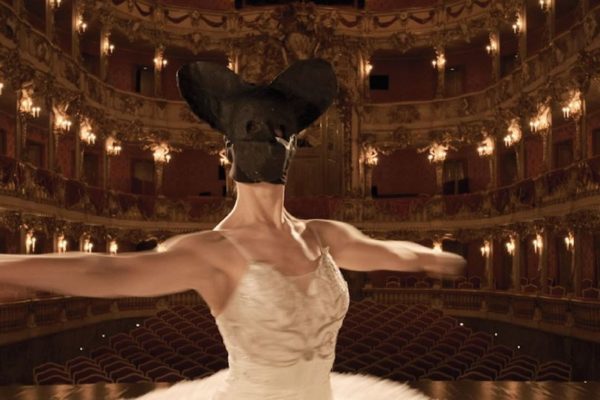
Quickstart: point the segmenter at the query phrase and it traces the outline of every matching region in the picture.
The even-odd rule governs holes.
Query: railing
[[[59,297],[21,301],[12,303],[0,304],[0,345],[70,329],[109,320],[137,317],[153,316],[158,310],[177,305],[193,305],[202,303],[202,299],[193,291],[170,295],[150,298],[134,298],[100,299],[73,297]]]
[[[398,303],[410,305],[420,303],[427,304],[443,310],[450,315],[498,321],[532,328],[565,336],[570,336],[589,341],[600,342],[600,301],[594,301],[580,298],[562,297],[551,297],[538,294],[526,294],[514,292],[479,290],[447,289],[365,288],[364,292],[366,296],[385,304],[394,304]]]

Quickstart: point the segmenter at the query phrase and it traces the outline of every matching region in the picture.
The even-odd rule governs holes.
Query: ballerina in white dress
[[[203,379],[179,383],[170,388],[156,390],[140,398],[144,400],[262,400],[423,399],[427,398],[403,384],[362,375],[332,373],[337,334],[348,308],[348,288],[338,267],[361,271],[384,269],[400,271],[423,271],[433,274],[458,274],[465,265],[461,256],[440,252],[409,242],[374,240],[347,223],[329,220],[300,220],[289,214],[283,205],[287,171],[296,147],[296,134],[315,120],[329,107],[336,92],[335,76],[329,64],[319,59],[296,62],[267,86],[257,87],[245,83],[229,69],[214,64],[199,62],[182,67],[178,73],[178,87],[194,113],[225,135],[238,195],[233,210],[213,230],[175,236],[167,240],[156,250],[114,256],[76,252],[58,255],[20,256],[0,256],[0,282],[25,286],[73,295],[95,297],[154,296],[194,289],[203,297],[215,318],[229,355],[229,368]]]

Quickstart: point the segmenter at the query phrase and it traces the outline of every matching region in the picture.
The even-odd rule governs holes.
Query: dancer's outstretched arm
[[[192,239],[193,234],[179,237],[168,245],[155,250],[133,253],[125,253],[113,256],[95,253],[73,252],[62,254],[18,255],[0,255],[0,282],[71,295],[93,297],[155,296],[197,288],[200,283],[210,277],[211,269],[203,259],[202,242],[197,239]]]
[[[325,243],[329,246],[331,254],[340,267],[356,271],[387,270],[426,272],[432,274],[441,274],[454,275],[462,273],[466,261],[460,256],[452,253],[435,251],[430,248],[408,241],[379,240],[368,237],[352,225],[343,222],[331,220],[309,220],[310,226],[315,228]]]

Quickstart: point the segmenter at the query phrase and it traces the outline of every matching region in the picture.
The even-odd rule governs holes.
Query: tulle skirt
[[[429,398],[405,384],[366,375],[332,372],[330,376],[333,396],[333,400],[429,400]],[[225,369],[205,378],[191,381],[183,381],[165,389],[157,389],[135,400],[211,400],[219,390],[224,387],[227,370]]]

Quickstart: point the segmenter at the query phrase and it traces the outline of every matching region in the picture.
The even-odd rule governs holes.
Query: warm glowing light
[[[91,145],[95,144],[96,139],[96,135],[93,133],[91,125],[88,120],[83,120],[80,124],[80,139],[85,143],[89,145]]]
[[[574,118],[572,119],[577,119],[581,117],[583,106],[581,95],[581,92],[577,91],[572,91],[570,94],[570,98],[566,105],[562,107],[563,115],[565,119]]]
[[[373,66],[370,61],[367,61],[365,65],[365,69],[366,75],[369,75],[373,69]]]
[[[72,124],[72,123],[67,116],[63,113],[55,109],[54,114],[54,126],[55,131],[60,132],[66,133],[70,131]]]
[[[483,157],[490,156],[493,154],[495,146],[494,141],[491,137],[488,136],[480,143],[477,149],[478,154]]]
[[[378,163],[378,153],[376,148],[371,146],[367,146],[363,149],[364,154],[363,152],[364,161],[365,165],[370,166],[372,167],[377,165]]]
[[[514,238],[510,238],[505,244],[506,249],[509,255],[514,255],[515,253],[515,240]]]
[[[35,105],[31,96],[31,91],[24,88],[21,92],[21,98],[19,106],[19,111],[24,114],[27,114],[35,118],[39,117],[41,111],[41,107]]]
[[[231,70],[233,71],[234,69],[234,63],[232,59],[230,58],[228,58],[228,63],[227,67]]]
[[[67,245],[68,243],[63,234],[60,234],[57,238],[57,247],[58,253],[65,253],[67,250]]]
[[[103,40],[102,50],[105,55],[112,55],[114,51],[115,47],[114,44],[111,43],[108,36],[106,36]]]
[[[85,238],[83,244],[83,251],[89,253],[91,253],[93,249],[93,245],[94,246],[92,242],[89,238]]]
[[[491,245],[490,241],[486,240],[485,240],[483,245],[480,249],[482,256],[486,258],[490,256],[491,252]]]
[[[0,82],[0,95],[2,95],[2,92],[4,87],[4,83]]]
[[[105,143],[105,147],[106,151],[109,156],[114,156],[119,155],[122,150],[122,146],[120,142],[113,136],[108,136],[106,139]]]
[[[26,234],[25,242],[26,254],[30,254],[35,252],[35,247],[37,239],[36,238],[33,231],[29,230]]]
[[[55,9],[59,8],[62,2],[62,0],[50,0],[50,4],[53,9]]]
[[[156,69],[159,71],[166,67],[168,63],[168,60],[161,55],[156,56],[153,61]]]
[[[434,241],[433,244],[433,251],[438,252],[442,252],[442,242],[440,241]]]
[[[536,234],[536,238],[532,241],[534,248],[534,252],[537,254],[541,253],[541,252],[543,248],[543,240],[540,234]]]
[[[548,11],[550,8],[552,4],[552,0],[539,0],[539,2],[540,6],[543,11]]]
[[[544,105],[539,108],[538,114],[531,119],[530,124],[531,131],[535,133],[538,132],[545,132],[550,127],[551,123],[551,114],[550,107]]]
[[[85,32],[87,28],[88,25],[87,24],[83,19],[82,15],[78,16],[76,23],[76,28],[78,32],[79,33],[81,34]]]
[[[518,13],[515,21],[512,26],[514,34],[518,34],[521,32],[522,26],[521,16]]]
[[[449,146],[444,144],[434,143],[429,147],[429,151],[428,160],[432,163],[436,163],[443,162],[446,158]]]
[[[221,166],[225,167],[230,165],[231,164],[226,154],[226,149],[222,149],[218,154],[219,158],[219,162]]]
[[[111,240],[109,244],[109,254],[112,255],[116,255],[118,250],[118,245],[116,240]]]
[[[446,63],[445,53],[442,51],[436,51],[436,57],[433,61],[432,59],[432,64],[433,68],[440,70],[444,68]]]
[[[157,252],[165,252],[167,249],[165,245],[161,243],[158,243],[156,248]]]
[[[564,241],[565,241],[565,245],[568,251],[572,251],[574,248],[575,240],[574,236],[572,232],[569,232],[567,236],[565,236]]]
[[[497,54],[498,50],[498,41],[495,35],[490,35],[490,41],[488,45],[486,46],[486,50],[489,55],[493,55]]]
[[[167,143],[163,142],[151,145],[151,149],[153,153],[154,162],[164,164],[169,163],[171,158],[171,149]]]
[[[504,138],[504,142],[507,147],[509,147],[519,142],[522,137],[522,133],[520,125],[516,118],[511,121],[511,122],[507,130],[507,134]]]

